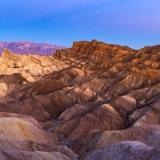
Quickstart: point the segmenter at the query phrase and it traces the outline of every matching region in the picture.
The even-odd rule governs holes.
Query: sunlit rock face
[[[74,42],[73,47],[65,49],[59,50],[52,56],[24,55],[14,54],[8,50],[4,50],[0,59],[0,159],[25,159],[46,160],[50,159],[57,160],[74,160],[78,159],[85,160],[116,160],[149,159],[158,160],[160,156],[159,147],[160,129],[159,125],[160,121],[160,70],[160,46],[146,47],[139,50],[134,50],[125,46],[107,44],[94,40],[90,42],[86,41]]]

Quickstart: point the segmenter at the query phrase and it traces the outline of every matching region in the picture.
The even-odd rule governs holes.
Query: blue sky
[[[109,43],[127,45],[134,48],[139,48],[147,45],[160,44],[160,0],[0,0],[0,41],[18,41],[22,40],[40,42],[46,42],[71,46],[72,42],[76,40],[90,40],[95,39]]]

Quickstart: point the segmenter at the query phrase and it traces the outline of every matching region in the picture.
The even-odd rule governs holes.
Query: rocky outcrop
[[[144,144],[140,142],[136,141],[125,141],[123,142],[111,145],[110,147],[107,147],[102,150],[99,150],[94,152],[85,159],[88,160],[95,160],[99,159],[104,160],[120,160],[124,159],[131,160],[146,160],[146,159],[150,160],[159,159],[160,153],[159,151],[154,149],[151,147],[147,146]]]
[[[160,65],[160,46],[148,47],[138,50],[134,50],[125,46],[107,44],[94,40],[90,42],[86,41],[74,43],[72,48],[59,50],[52,56],[24,55],[14,54],[5,49],[0,59],[0,134],[0,139],[2,144],[8,144],[4,148],[0,146],[0,155],[4,159],[14,159],[23,157],[22,155],[29,159],[51,159],[74,160],[78,159],[87,160],[96,160],[101,159],[106,160],[137,159],[153,159],[158,160],[160,150],[156,150],[159,146],[159,136],[160,130],[159,126],[160,120],[159,107],[160,95],[160,73],[159,69]]]

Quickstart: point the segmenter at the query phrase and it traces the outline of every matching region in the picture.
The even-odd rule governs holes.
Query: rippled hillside
[[[21,160],[50,160],[126,160],[159,160],[160,154],[159,148],[160,144],[160,46],[145,47],[139,50],[134,50],[125,46],[107,44],[94,40],[90,42],[86,41],[74,42],[73,47],[59,50],[54,55],[46,56],[14,54],[5,49],[0,59],[0,152],[0,159],[8,160],[12,159]]]

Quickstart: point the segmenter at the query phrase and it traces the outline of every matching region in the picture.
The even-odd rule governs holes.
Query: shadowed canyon
[[[28,55],[13,54],[10,50],[4,49],[0,60],[0,160],[160,160],[160,65],[160,45],[154,46],[150,46],[137,50],[132,49],[126,46],[112,45],[94,40],[90,42],[86,41],[74,42],[72,47],[58,50],[52,55],[44,56],[28,54]]]

